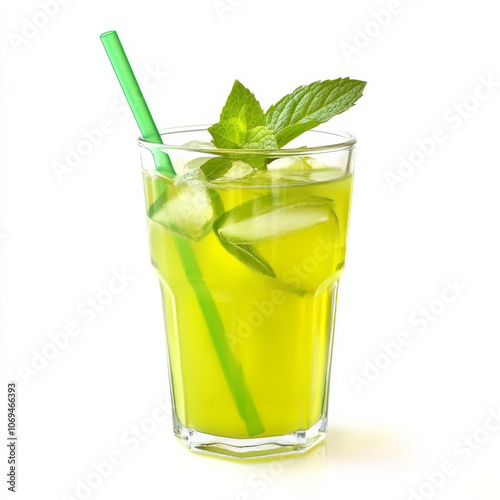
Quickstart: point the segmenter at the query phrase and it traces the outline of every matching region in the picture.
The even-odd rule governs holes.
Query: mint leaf
[[[219,123],[212,126],[208,129],[212,136],[214,145],[219,148],[239,148],[245,141],[246,131],[260,125],[264,125],[264,113],[259,103],[252,92],[237,80],[235,80],[231,91],[222,110]]]
[[[258,254],[250,245],[238,245],[223,237],[219,237],[219,240],[224,248],[243,263],[252,269],[260,273],[276,278],[276,275],[271,266],[261,257]]]
[[[366,82],[344,78],[333,80],[317,81],[311,84],[299,87],[269,108],[265,115],[265,124],[275,135],[279,148],[303,133],[327,121],[334,116],[343,112],[350,108],[362,95]]]
[[[226,149],[232,149],[239,148],[245,140],[246,136],[246,126],[244,122],[238,118],[232,118],[232,119],[217,123],[208,129],[212,136],[214,145],[219,148]]]
[[[200,169],[208,180],[214,180],[222,176],[229,171],[233,164],[234,158],[226,157],[216,157],[210,159],[203,164]]]
[[[237,80],[235,80],[232,89],[222,110],[220,118],[221,122],[235,118],[238,118],[245,122],[248,129],[264,124],[264,113],[261,106],[255,97],[253,93]]]
[[[243,143],[242,148],[247,149],[277,149],[278,145],[274,133],[265,126],[258,126],[249,130],[246,136],[245,142]]]
[[[236,161],[242,161],[256,169],[264,169],[266,166],[266,158],[255,155],[229,155],[231,156],[218,157],[212,158],[202,164],[200,169],[208,180],[215,180],[225,175],[233,166]]]

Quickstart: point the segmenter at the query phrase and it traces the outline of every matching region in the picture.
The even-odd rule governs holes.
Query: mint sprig
[[[220,149],[241,149],[243,154],[220,151],[220,155],[209,159],[200,168],[207,179],[213,181],[225,175],[237,160],[242,160],[255,168],[264,169],[268,160],[265,155],[244,153],[243,150],[277,150],[300,135],[352,107],[362,94],[367,82],[345,78],[339,78],[335,80],[318,81],[299,87],[270,107],[265,113],[253,93],[236,79],[220,115],[220,121],[209,128],[213,144]],[[271,265],[259,254],[254,244],[234,240],[228,227],[253,218],[290,204],[290,200],[278,201],[274,194],[254,199],[222,214],[213,224],[213,229],[222,246],[230,253],[251,269],[273,278],[277,277]],[[296,203],[307,206],[319,204],[319,199],[307,199]]]
[[[308,85],[301,86],[281,99],[264,113],[260,104],[250,90],[236,80],[221,113],[219,122],[208,129],[212,136],[214,145],[223,149],[278,149],[302,134],[350,108],[362,95],[367,82],[345,78],[339,78],[334,80],[317,81]]]

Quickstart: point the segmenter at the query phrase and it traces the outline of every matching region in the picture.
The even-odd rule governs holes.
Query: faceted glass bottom
[[[191,451],[239,459],[247,459],[269,457],[306,452],[326,437],[327,427],[327,419],[325,416],[307,430],[301,430],[290,434],[258,438],[236,439],[208,434],[187,428],[177,421],[175,422],[174,433],[187,448]]]

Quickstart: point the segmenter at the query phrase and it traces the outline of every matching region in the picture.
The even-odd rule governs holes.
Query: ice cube
[[[186,158],[180,158],[174,161],[174,168],[177,175],[180,176],[184,175],[193,170],[198,169],[207,161],[209,160],[209,157],[198,157],[191,160],[187,160]]]
[[[334,201],[330,198],[315,196],[280,197],[275,194],[252,199],[230,210],[217,219],[214,226],[216,234],[224,247],[245,265],[254,270],[275,278],[295,292],[302,293],[314,292],[319,286],[336,280],[343,261],[343,254],[339,221],[334,208]],[[308,270],[304,274],[302,266],[307,266]]]
[[[208,161],[209,157],[199,157],[193,158],[194,152],[183,151],[181,150],[175,150],[172,155],[172,160],[175,172],[180,176],[184,175],[192,170],[197,169],[207,161]],[[182,145],[181,148],[189,148],[203,150],[213,149],[216,147],[211,143],[197,140],[193,140]]]
[[[312,167],[303,163],[302,157],[296,156],[288,156],[286,157],[282,157],[272,161],[267,166],[268,170],[298,170],[309,169]]]
[[[300,179],[310,182],[323,182],[332,180],[344,174],[344,169],[337,167],[333,167],[326,164],[314,157],[306,156],[300,157],[284,157],[269,164],[268,168],[271,168],[271,165],[279,161],[278,167],[270,171],[278,172],[283,170],[282,175],[285,174],[285,170],[289,170],[294,171],[289,175],[295,175],[295,178],[298,179],[297,174],[301,175]],[[299,161],[302,161],[302,167],[300,167]],[[286,162],[292,160],[291,164]],[[302,172],[297,172],[300,168]],[[289,164],[292,166],[287,166]]]
[[[308,165],[312,169],[325,169],[329,168],[329,167],[317,159],[313,157],[303,157],[303,159],[304,163]]]
[[[224,176],[225,179],[236,180],[248,177],[254,173],[256,169],[247,163],[241,160],[234,160],[231,167],[229,170]]]
[[[325,182],[332,181],[337,178],[342,177],[345,173],[344,169],[335,167],[331,167],[327,168],[319,169],[314,169],[308,173],[307,177],[308,181],[317,182]]]
[[[316,203],[298,203],[284,206],[250,217],[225,225],[219,229],[219,233],[224,237],[237,244],[248,244],[260,242],[282,237],[292,233],[307,229],[317,224],[331,220],[336,217],[331,207],[326,203]]]
[[[217,196],[213,191],[206,188],[201,181],[191,179],[187,180],[181,180],[168,187],[166,195],[166,202],[150,216],[152,220],[162,225],[179,236],[196,241],[200,240],[210,232],[214,221],[221,211],[218,202]]]

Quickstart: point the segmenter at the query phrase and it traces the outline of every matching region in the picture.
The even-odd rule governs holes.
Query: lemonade
[[[317,427],[322,432],[326,431],[329,367],[333,337],[334,308],[338,281],[344,266],[353,174],[345,169],[314,165],[314,169],[293,169],[293,158],[284,169],[251,170],[247,176],[241,163],[234,165],[240,177],[232,180],[231,173],[215,181],[207,181],[196,167],[203,164],[203,159],[183,176],[171,180],[154,170],[143,170],[152,261],[160,280],[167,334],[170,377],[176,432],[180,434],[191,429],[214,436],[243,439],[254,437],[241,417],[212,341],[199,300],[200,295],[213,302],[222,322],[219,333],[241,371],[262,424],[258,438],[285,435]],[[186,271],[180,257],[179,248],[193,253],[198,265]]]
[[[116,31],[107,31],[100,38],[141,133],[140,146],[152,263],[159,277],[163,301],[175,433],[190,450],[237,458],[252,458],[306,451],[326,436],[330,367],[335,319],[337,287],[344,266],[356,138],[347,132],[322,132],[315,128],[354,106],[365,90],[366,81],[343,77],[317,81],[297,87],[265,110],[254,94],[236,78],[217,121],[208,127],[183,127],[160,132],[147,105]],[[209,94],[202,87],[185,98],[192,109],[197,99]]]

